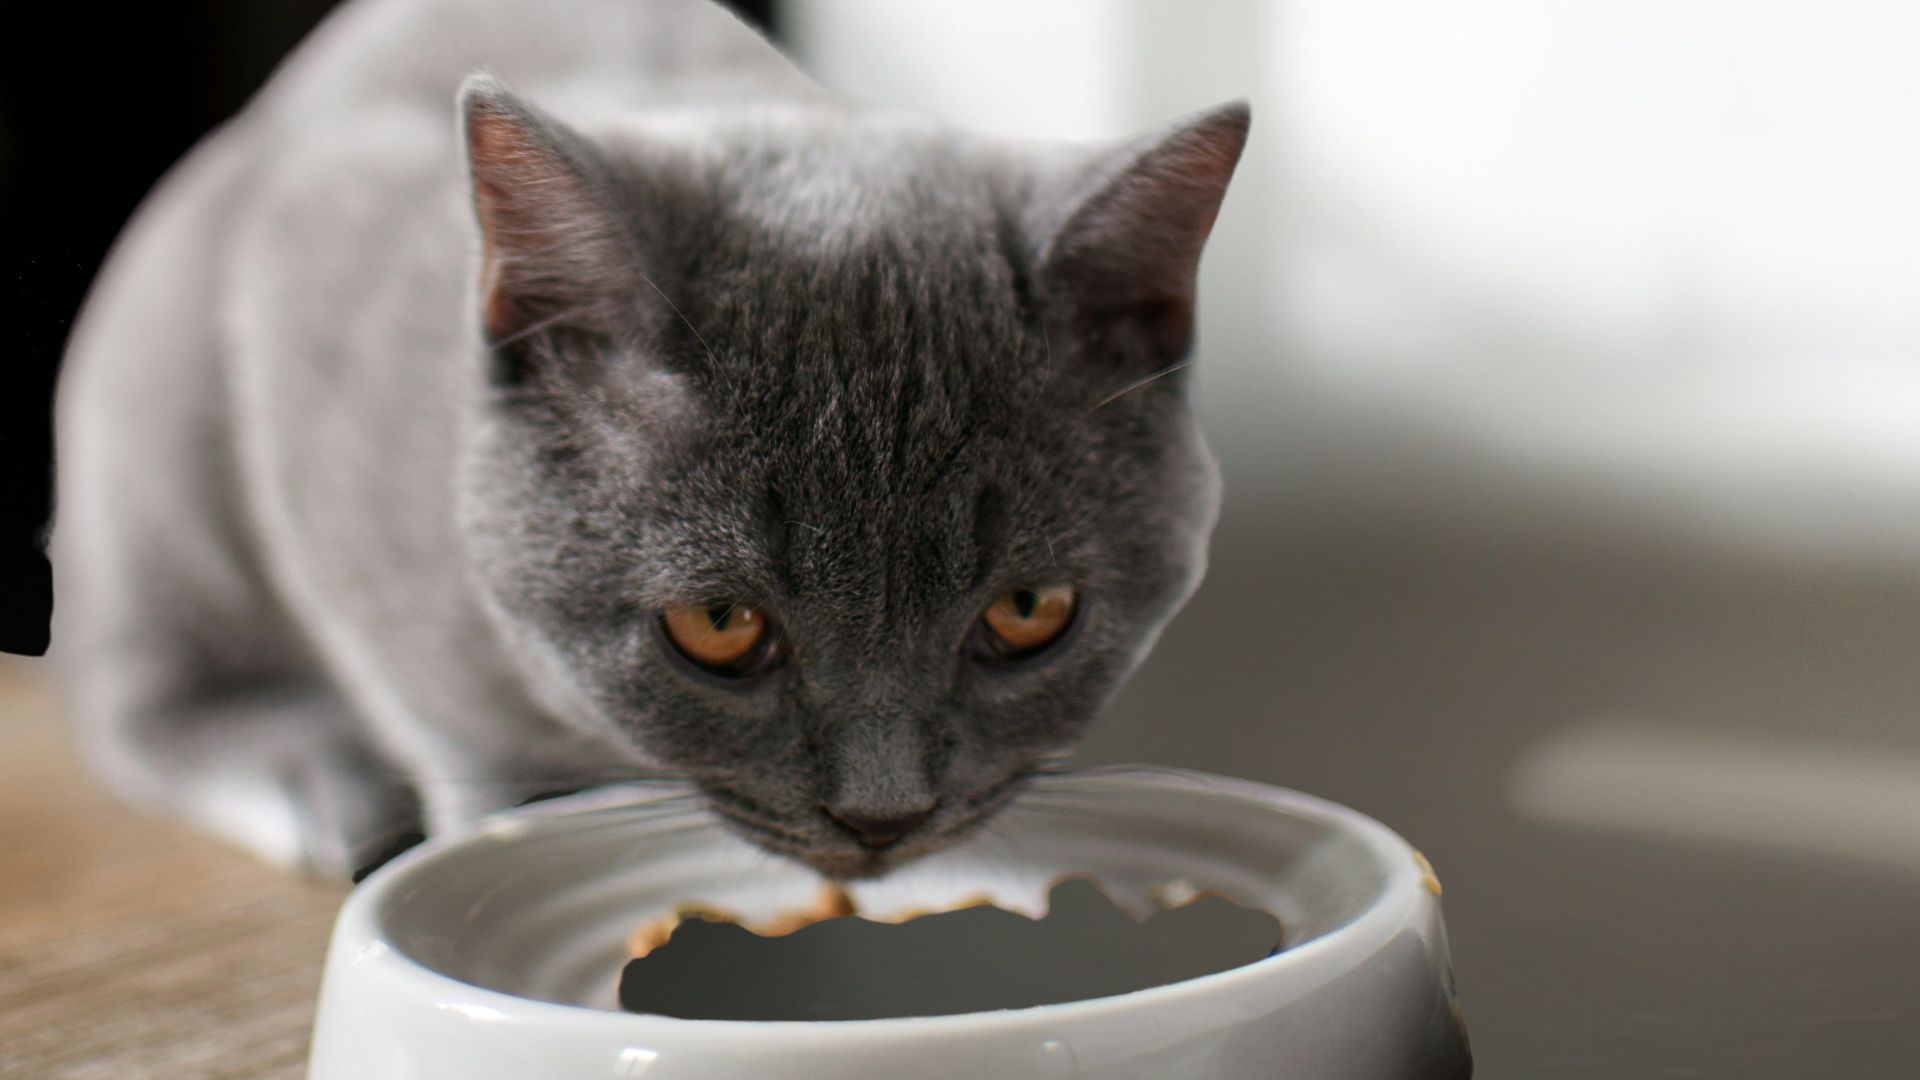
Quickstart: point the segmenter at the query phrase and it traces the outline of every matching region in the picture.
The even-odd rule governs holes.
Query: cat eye
[[[753,674],[765,667],[772,654],[771,646],[775,636],[771,631],[767,614],[759,609],[741,603],[676,605],[666,608],[661,615],[661,624],[671,644],[683,657],[712,674],[738,678]]]
[[[1076,591],[1065,584],[1033,589],[1016,589],[995,600],[982,614],[976,639],[988,658],[1002,660],[1024,660],[1042,652],[1059,639],[1072,623],[1077,605]]]

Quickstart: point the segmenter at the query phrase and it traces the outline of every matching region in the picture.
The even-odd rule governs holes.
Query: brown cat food
[[[856,907],[850,894],[842,887],[831,885],[822,889],[811,906],[794,910],[758,923],[745,923],[736,913],[697,901],[677,906],[672,913],[643,925],[628,938],[628,955],[634,959],[642,958],[668,942],[682,923],[692,920],[743,926],[753,934],[764,937],[784,936],[823,921],[856,914]]]

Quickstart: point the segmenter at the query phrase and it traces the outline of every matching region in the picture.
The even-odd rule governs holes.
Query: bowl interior
[[[809,869],[753,848],[698,811],[682,792],[631,788],[590,793],[498,818],[464,841],[429,848],[382,871],[391,881],[376,917],[388,945],[423,966],[466,983],[526,999],[617,1010],[617,987],[631,933],[691,900],[730,910],[751,921],[812,904],[824,882]],[[1002,907],[1039,917],[1050,887],[1064,877],[1090,877],[1119,905],[1140,916],[1206,891],[1277,914],[1289,950],[1357,920],[1380,897],[1393,873],[1407,873],[1404,849],[1379,827],[1328,804],[1253,784],[1183,773],[1155,771],[1047,778],[996,818],[991,829],[875,881],[855,883],[850,889],[862,913],[882,917],[950,907],[984,895]]]

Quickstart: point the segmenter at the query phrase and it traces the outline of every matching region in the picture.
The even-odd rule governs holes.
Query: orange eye
[[[1076,592],[1069,586],[1055,585],[1037,589],[1017,589],[1001,597],[989,606],[983,615],[994,652],[1005,658],[1021,658],[1039,651],[1055,641],[1071,622],[1076,603]]]
[[[767,635],[767,617],[758,609],[739,604],[685,605],[669,607],[662,614],[663,625],[671,642],[687,658],[704,667],[726,674],[742,674],[758,654],[756,649]]]

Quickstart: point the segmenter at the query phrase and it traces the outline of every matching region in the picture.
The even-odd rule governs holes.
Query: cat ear
[[[592,157],[584,141],[486,76],[473,76],[462,86],[459,102],[481,252],[479,313],[488,342],[498,347],[529,335],[546,325],[588,313],[632,263],[631,241],[623,236],[594,184]]]
[[[1163,364],[1184,357],[1190,342],[1198,261],[1245,143],[1250,123],[1249,105],[1237,101],[1174,123],[1133,140],[1096,161],[1077,176],[1049,214],[1059,225],[1048,233],[1039,256],[1043,277],[1064,299],[1079,332],[1105,354],[1149,352],[1152,363]]]

